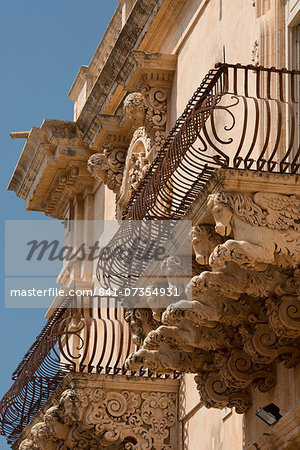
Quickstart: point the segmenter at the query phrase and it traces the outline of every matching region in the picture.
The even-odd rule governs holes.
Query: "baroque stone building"
[[[1,429],[14,449],[197,449],[296,449],[300,447],[300,355],[299,350],[300,328],[299,289],[300,237],[299,129],[300,55],[299,46],[300,0],[121,0],[89,65],[81,67],[68,94],[74,103],[74,122],[45,119],[41,126],[30,131],[9,186],[33,210],[64,221],[66,242],[93,244],[99,220],[125,219],[109,243],[113,249],[120,245],[132,249],[132,224],[137,220],[155,230],[163,243],[175,242],[176,254],[153,262],[151,283],[180,293],[157,301],[145,268],[133,254],[126,270],[115,252],[108,258],[65,261],[57,282],[67,291],[64,306],[55,299],[48,313],[49,321],[14,373],[15,383],[1,401]],[[109,288],[116,280],[119,287],[145,290],[144,302],[137,303],[132,290],[132,304],[125,304],[122,295],[104,296],[70,295],[70,290],[93,290],[97,281]],[[271,428],[256,416],[256,410],[271,403],[279,407],[282,418]],[[159,228],[165,222],[172,224],[173,238]],[[190,272],[186,261],[189,242],[193,248]],[[193,224],[190,234],[179,226],[187,220]],[[67,302],[77,300],[73,309]]]

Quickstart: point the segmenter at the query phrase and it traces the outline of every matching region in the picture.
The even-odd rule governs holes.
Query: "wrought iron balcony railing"
[[[124,319],[124,309],[119,307],[119,300],[112,297],[76,297],[76,308],[67,308],[57,309],[45,326],[13,374],[14,383],[0,402],[0,433],[7,437],[8,443],[13,443],[26,425],[30,422],[68,372],[73,371],[78,372],[112,374],[117,375],[159,376],[146,369],[138,372],[128,371],[124,364],[126,359],[135,347],[132,343],[129,326]]]
[[[295,174],[299,172],[300,163],[299,130],[299,95],[300,71],[292,70],[227,64],[217,64],[215,68],[208,73],[191,99],[181,117],[180,116],[161,150],[152,164],[147,174],[131,197],[124,213],[124,218],[138,220],[145,219],[178,219],[183,216],[209,179],[216,168],[227,168]]]
[[[292,174],[299,173],[300,164],[299,117],[300,72],[293,70],[224,64],[217,64],[205,77],[167,138],[164,145],[136,190],[133,192],[123,216],[126,220],[109,244],[113,257],[107,259],[104,254],[99,257],[97,275],[99,280],[105,288],[115,285],[132,287],[145,268],[145,264],[139,262],[135,257],[134,253],[124,261],[117,256],[115,250],[121,245],[122,249],[130,255],[133,248],[136,235],[140,233],[143,227],[138,223],[134,225],[131,221],[155,219],[154,223],[144,227],[150,236],[154,228],[159,229],[160,223],[157,219],[176,221],[182,218],[217,168],[230,168],[245,170],[286,173]],[[161,243],[169,238],[160,234]],[[148,242],[150,238],[146,237],[140,241]]]

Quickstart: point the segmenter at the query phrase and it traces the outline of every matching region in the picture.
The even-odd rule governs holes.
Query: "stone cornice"
[[[42,211],[53,217],[61,218],[65,204],[73,193],[82,192],[85,188],[93,185],[94,181],[87,171],[86,162],[91,153],[81,139],[81,134],[74,122],[45,119],[40,128],[33,128],[30,132],[16,167],[9,184],[8,189],[16,192],[17,196],[25,201],[27,210]]]
[[[164,88],[170,88],[173,80],[173,76],[176,69],[177,59],[176,55],[143,52],[139,51],[132,51],[131,55],[134,61],[134,65],[125,83],[125,88],[129,91],[134,91],[142,80],[151,86],[158,86]]]
[[[92,77],[96,79],[103,67],[112,49],[121,30],[122,24],[122,8],[118,6],[94,54],[88,66],[81,66],[68,93],[68,97],[75,102],[76,101],[85,82],[88,77]]]
[[[128,147],[133,131],[132,124],[126,115],[122,106],[124,98],[128,92],[142,91],[145,87],[161,89],[167,92],[171,87],[178,57],[171,55],[155,53],[136,52],[131,52],[131,58],[134,63],[123,87],[118,89],[118,93],[112,97],[105,107],[107,114],[97,114],[94,119],[89,128],[89,133],[93,137],[89,145],[96,149],[105,146],[105,140],[108,135],[114,134],[122,136],[126,142]]]
[[[129,56],[130,52],[137,48],[144,34],[157,13],[161,5],[164,0],[143,0],[136,2],[126,22],[123,27],[113,48],[102,70],[97,79],[76,123],[84,134],[84,141],[89,144],[92,142],[94,133],[89,130],[96,115],[100,113],[106,113],[105,108],[111,97],[118,90],[117,77],[119,83],[126,80],[134,65],[134,61]]]

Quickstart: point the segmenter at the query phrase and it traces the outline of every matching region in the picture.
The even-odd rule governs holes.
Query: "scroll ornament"
[[[201,225],[193,228],[191,236],[198,272],[187,284],[180,300],[166,306],[160,314],[160,321],[145,337],[139,350],[131,355],[127,361],[128,367],[136,369],[145,366],[162,373],[168,373],[172,370],[196,374],[195,380],[202,399],[207,407],[221,408],[234,406],[239,413],[245,412],[251,405],[251,387],[266,392],[276,384],[273,361],[283,362],[288,369],[300,362],[300,299],[299,295],[300,229],[300,201],[297,196],[256,192],[252,197],[242,194],[220,192],[208,196],[208,208],[216,225]]]
[[[151,126],[155,130],[159,130],[164,131],[167,117],[167,93],[165,89],[157,87],[150,87],[145,85],[141,88],[141,92],[130,93],[124,100],[124,109],[125,113],[134,123],[134,128],[136,129],[142,126]]]
[[[84,388],[86,389],[69,389],[62,394],[58,405],[50,408],[46,411],[43,421],[36,424],[31,428],[30,439],[23,440],[19,446],[19,450],[33,449],[38,450],[79,449],[95,449],[104,448],[117,450],[126,449],[136,450],[161,448],[169,449],[170,427],[174,426],[176,415],[176,394],[159,392],[147,392],[137,393],[129,391],[107,391],[100,389]]]

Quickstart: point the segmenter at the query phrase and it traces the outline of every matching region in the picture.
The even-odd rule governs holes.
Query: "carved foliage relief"
[[[300,360],[300,276],[300,200],[294,196],[260,192],[250,196],[242,194],[219,192],[208,197],[208,208],[216,225],[203,225],[194,227],[191,235],[195,260],[194,269],[195,275],[187,284],[179,301],[174,299],[161,310],[152,304],[145,323],[140,315],[139,338],[140,349],[127,359],[128,367],[134,369],[144,366],[161,373],[168,373],[173,370],[196,373],[195,380],[200,394],[207,407],[223,408],[224,406],[235,407],[238,413],[244,413],[251,405],[251,391],[254,387],[265,393],[276,384],[273,361],[282,361],[287,368],[294,367]]]
[[[32,426],[30,439],[23,440],[19,446],[19,450],[32,449],[40,450],[77,449],[130,449],[135,450],[152,449],[171,450],[170,439],[170,428],[175,424],[176,412],[176,395],[172,393],[157,392],[107,391],[100,389],[86,388],[82,389],[70,389],[63,392],[58,405],[52,407],[47,410],[42,421]]]

